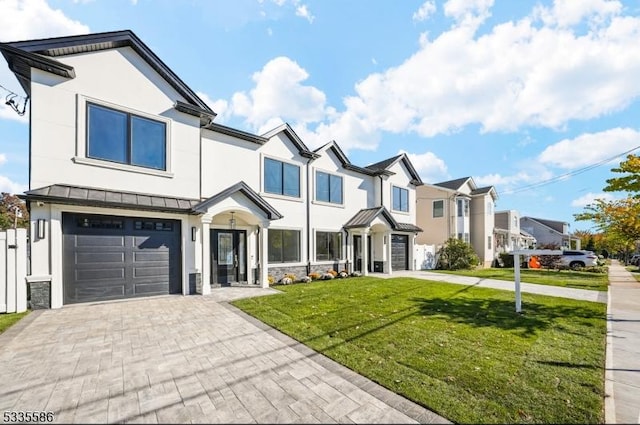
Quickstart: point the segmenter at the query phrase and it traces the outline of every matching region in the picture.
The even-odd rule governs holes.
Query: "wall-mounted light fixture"
[[[196,241],[196,237],[197,229],[194,225],[192,228],[191,226],[191,237],[192,241]]]
[[[230,229],[235,229],[236,227],[236,219],[234,217],[234,213],[233,211],[229,214],[231,214],[231,218],[229,220],[229,225]]]
[[[38,239],[44,239],[46,234],[46,228],[45,230],[46,222],[44,219],[37,219],[37,227],[36,231]]]

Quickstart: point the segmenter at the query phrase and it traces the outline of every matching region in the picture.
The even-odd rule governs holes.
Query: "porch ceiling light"
[[[235,229],[236,227],[236,219],[234,217],[234,213],[232,210],[231,214],[231,218],[229,220],[229,225],[230,229]]]

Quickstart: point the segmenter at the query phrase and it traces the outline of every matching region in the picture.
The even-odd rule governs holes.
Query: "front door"
[[[229,284],[236,282],[247,282],[246,251],[246,231],[242,230],[228,230],[212,229],[211,234],[212,258],[212,283]]]
[[[354,235],[353,238],[354,267],[354,271],[362,271],[362,237],[359,235]],[[371,237],[367,235],[367,243],[368,247],[367,251],[368,257],[367,255],[368,260],[367,269],[370,273],[371,269],[370,265],[371,259]]]

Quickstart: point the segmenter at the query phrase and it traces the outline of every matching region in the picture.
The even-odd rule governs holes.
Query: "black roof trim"
[[[162,196],[151,194],[103,189],[62,184],[52,185],[28,191],[21,197],[30,201],[38,201],[87,206],[105,207],[151,211],[191,213],[191,209],[198,203],[197,199],[178,198]]]
[[[192,104],[208,112],[213,113],[206,103],[199,98],[194,91],[190,88],[150,49],[130,30],[117,31],[50,38],[13,42],[4,44],[25,52],[54,57],[125,47],[130,47],[138,54],[179,93]]]
[[[212,122],[207,125],[203,128],[216,132],[230,136],[235,137],[251,142],[261,145],[265,144],[269,140],[267,138],[236,129]]]
[[[355,214],[343,227],[346,229],[369,227],[374,219],[381,215],[382,215],[389,224],[392,229],[397,229],[398,224],[389,211],[383,206],[365,209],[362,209]]]
[[[467,181],[471,179],[473,183],[472,191],[473,189],[474,191],[475,183],[470,176],[466,176],[468,177],[464,177],[452,180],[436,183],[433,185],[438,186],[453,190],[459,190]]]
[[[0,43],[0,50],[7,61],[10,69],[16,76],[25,93],[30,94],[31,67],[35,68],[66,78],[75,78],[75,72],[73,67],[48,57],[18,49],[7,43]]]
[[[270,220],[275,220],[283,218],[283,215],[281,214],[263,198],[243,181],[240,181],[232,186],[205,200],[199,203],[192,208],[193,212],[201,214],[206,213],[210,207],[238,192],[243,194],[260,209],[265,212],[266,217]]]
[[[286,122],[262,135],[262,137],[269,139],[279,133],[284,132],[296,147],[298,150],[300,155],[306,158],[312,159],[316,159],[320,157],[317,153],[310,151],[307,147],[295,132]]]
[[[176,100],[174,104],[174,108],[180,112],[181,112],[200,118],[201,125],[205,126],[212,122],[217,114],[211,111],[207,111],[197,106],[177,100]]]
[[[402,153],[395,156],[367,166],[364,168],[370,169],[378,174],[389,175],[395,174],[388,170],[395,164],[400,161],[404,164],[408,171],[412,179],[411,179],[410,183],[416,186],[424,185],[419,175],[412,164],[406,153]]]

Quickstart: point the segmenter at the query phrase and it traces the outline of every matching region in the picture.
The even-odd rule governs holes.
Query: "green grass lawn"
[[[2,333],[12,325],[18,321],[29,313],[29,311],[21,313],[12,313],[0,314],[0,333]]]
[[[240,300],[233,303],[239,308],[357,372],[455,422],[466,423],[603,423],[603,382],[605,357],[606,305],[523,293],[523,315],[515,313],[514,294],[510,292],[407,278],[380,279],[371,276],[278,287],[284,294]]]
[[[555,286],[602,291],[607,291],[608,287],[608,275],[605,273],[596,273],[565,270],[521,269],[521,281],[523,282]],[[442,270],[430,270],[436,272],[483,278],[514,281],[514,268],[481,268],[472,270],[458,270],[454,271]]]

